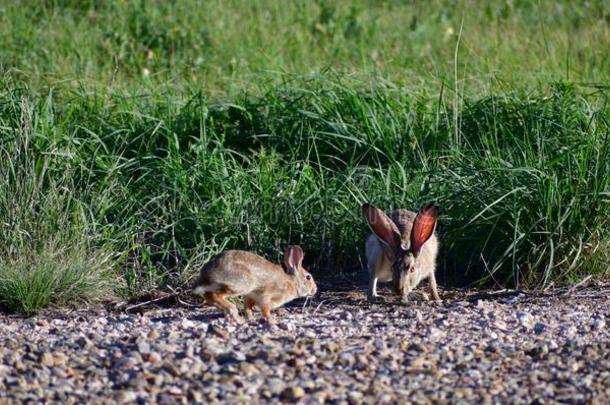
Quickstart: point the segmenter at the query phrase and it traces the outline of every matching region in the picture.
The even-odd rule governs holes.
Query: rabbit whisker
[[[317,305],[317,306],[313,312],[314,315],[326,301],[326,300],[322,301]]]
[[[310,299],[310,296],[307,296],[306,295],[305,300],[302,307],[302,312],[306,311],[305,310],[305,306],[306,307]]]

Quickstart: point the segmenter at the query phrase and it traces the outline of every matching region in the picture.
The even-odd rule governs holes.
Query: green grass
[[[143,88],[155,93],[160,87],[188,91],[194,89],[220,96],[254,86],[263,72],[270,81],[278,80],[281,72],[305,74],[327,67],[361,78],[373,72],[399,85],[436,94],[443,83],[468,95],[485,93],[496,80],[509,85],[515,83],[532,88],[558,80],[594,82],[607,78],[610,62],[606,51],[610,46],[610,12],[602,0],[582,2],[529,0],[480,2],[472,0],[386,1],[361,0],[329,2],[325,1],[225,0],[142,1],[50,0],[33,2],[23,0],[0,2],[0,36],[3,40],[0,62],[4,70],[39,87],[72,84],[96,88],[100,91]]]
[[[2,120],[4,144],[0,148],[0,181],[2,185],[0,197],[0,308],[26,313],[48,306],[66,306],[113,299],[123,283],[122,278],[114,269],[116,262],[108,240],[94,228],[89,216],[94,205],[85,205],[80,197],[85,190],[78,190],[74,187],[75,167],[62,161],[69,156],[69,152],[60,150],[45,141],[41,135],[53,128],[46,113],[33,110],[27,102],[15,100],[15,113],[19,113],[19,122],[12,123]],[[8,133],[6,124],[13,125]],[[4,135],[12,136],[8,140]]]
[[[165,285],[188,286],[201,263],[223,248],[244,248],[279,259],[286,243],[301,243],[315,275],[361,271],[363,244],[367,229],[360,216],[360,204],[366,201],[388,208],[415,208],[433,199],[442,207],[440,280],[534,287],[571,283],[590,275],[606,280],[610,275],[610,132],[606,50],[610,44],[607,13],[602,2],[501,2],[474,8],[472,2],[339,2],[334,7],[315,2],[168,2],[46,1],[27,8],[18,3],[0,3],[0,34],[6,43],[1,53],[0,125],[0,307],[28,313],[42,307],[102,301],[111,297],[136,295]]]

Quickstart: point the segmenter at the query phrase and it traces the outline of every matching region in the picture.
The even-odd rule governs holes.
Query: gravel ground
[[[150,309],[138,314],[106,310],[48,313],[29,318],[0,316],[0,403],[30,400],[105,403],[159,402],[163,403],[198,402],[238,402],[249,403],[282,401],[356,403],[428,402],[453,403],[477,402],[494,403],[527,402],[608,403],[610,396],[610,317],[608,288],[579,290],[570,296],[558,294],[539,296],[514,292],[486,293],[467,291],[446,291],[443,304],[415,302],[406,306],[392,302],[370,305],[365,302],[365,292],[323,292],[317,300],[304,307],[302,301],[277,311],[277,325],[256,321],[237,326],[218,315],[216,309],[179,307]]]

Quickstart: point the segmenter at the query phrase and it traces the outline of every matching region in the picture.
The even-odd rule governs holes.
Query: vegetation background
[[[479,281],[491,285],[538,287],[574,282],[588,275],[606,279],[610,274],[610,130],[608,97],[610,93],[610,9],[606,1],[467,0],[385,1],[178,0],[174,1],[2,0],[0,8],[0,306],[9,311],[29,312],[42,307],[95,302],[118,296],[137,296],[157,288],[188,286],[201,263],[224,248],[247,248],[277,260],[287,242],[303,245],[307,263],[317,276],[361,271],[366,226],[360,217],[359,205],[367,200],[386,208],[416,207],[432,199],[442,206],[440,280],[446,283]]]

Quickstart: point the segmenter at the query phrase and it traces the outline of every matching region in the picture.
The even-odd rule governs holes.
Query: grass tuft
[[[111,299],[119,290],[122,282],[120,277],[117,281],[114,269],[116,262],[110,249],[111,241],[105,239],[91,221],[89,209],[79,198],[84,193],[75,184],[79,167],[74,164],[72,153],[43,137],[53,126],[47,109],[37,110],[35,104],[21,98],[16,109],[13,104],[5,104],[15,113],[19,120],[9,127],[3,122],[5,140],[0,148],[0,181],[2,185],[0,199],[0,308],[13,312],[30,313],[44,307],[74,305]],[[42,107],[50,107],[46,102]]]

